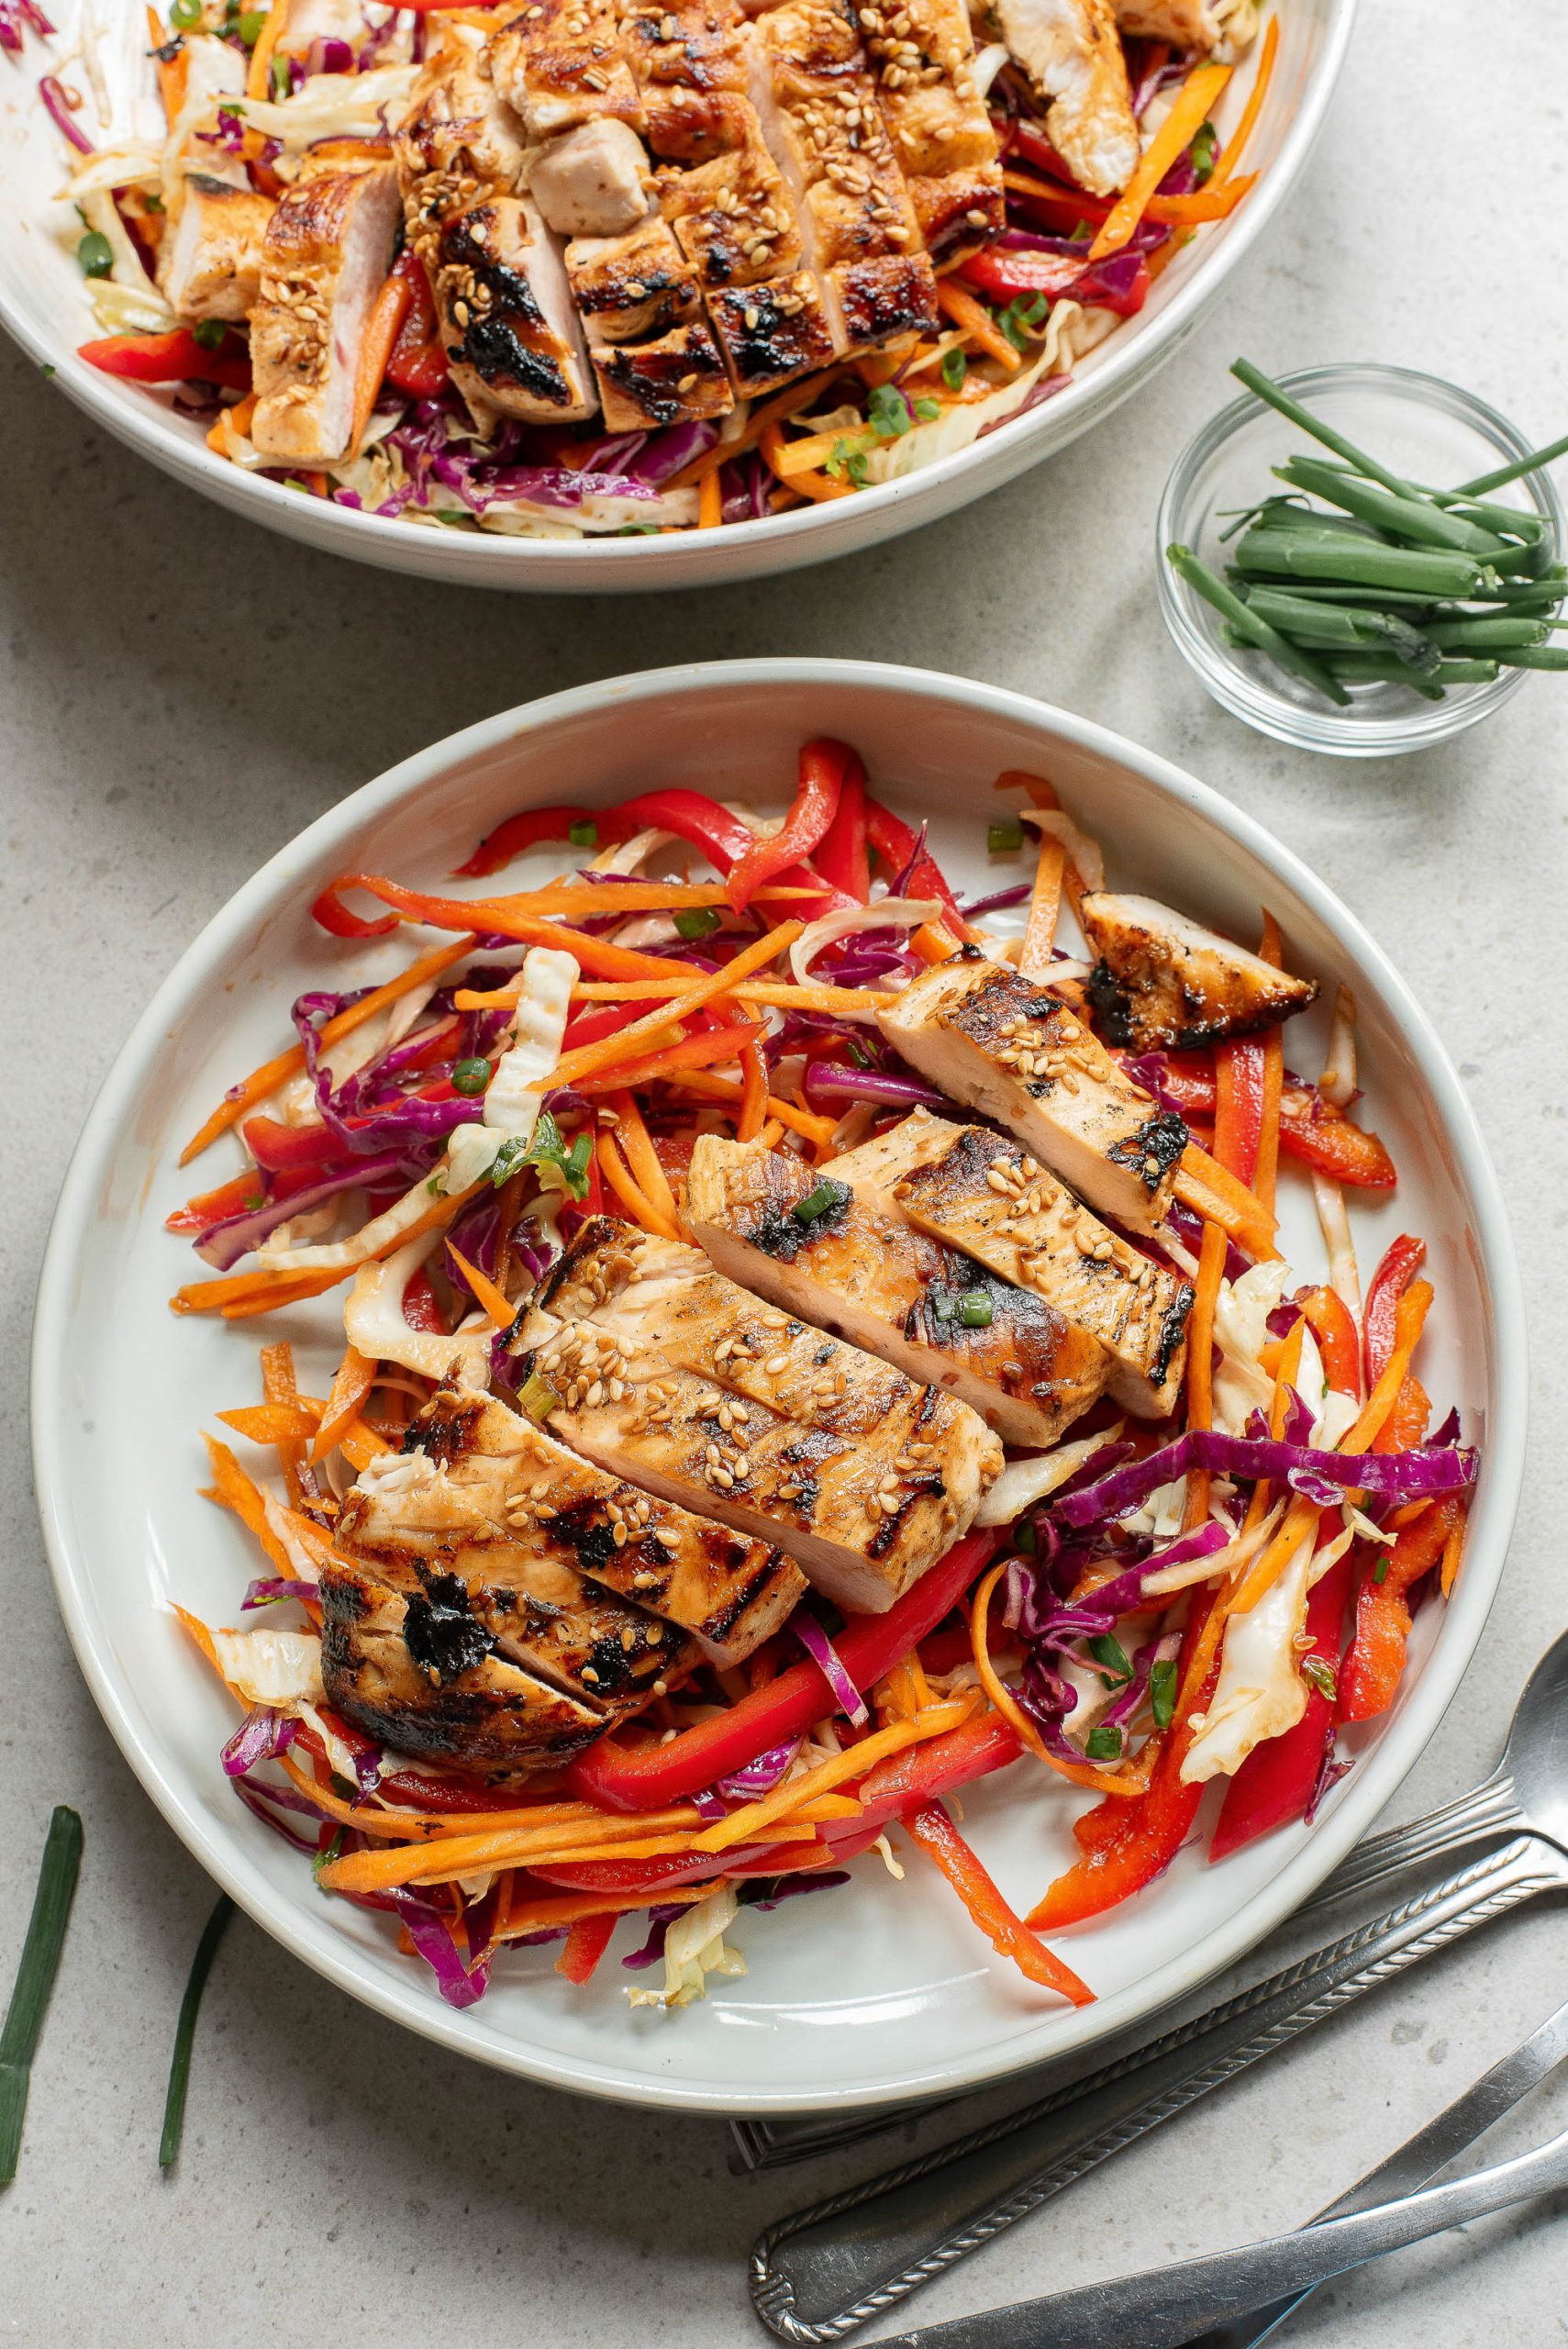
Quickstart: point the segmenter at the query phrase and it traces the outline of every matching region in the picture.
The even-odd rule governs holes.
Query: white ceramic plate
[[[75,403],[161,468],[235,510],[313,546],[392,569],[473,585],[579,593],[712,584],[783,572],[884,540],[951,512],[1069,443],[1132,393],[1188,336],[1292,188],[1321,125],[1348,44],[1356,0],[1280,0],[1281,54],[1246,160],[1263,175],[1231,219],[1207,227],[1160,278],[1144,310],[1083,361],[1071,385],[1028,416],[906,480],[768,520],[657,538],[574,543],[529,541],[364,516],[244,473],[206,450],[199,426],[175,416],[162,399],[105,377],[74,358],[75,348],[95,333],[75,262],[57,234],[62,144],[35,96],[35,77],[50,61],[31,36],[21,67],[0,77],[0,319]],[[84,8],[113,31],[104,43],[106,77],[117,95],[140,89],[145,69],[140,0],[50,0],[61,34],[50,50],[67,55]],[[1218,109],[1222,133],[1237,120],[1256,64],[1256,48]],[[80,119],[96,135],[91,103]],[[76,427],[61,417],[62,443]]]
[[[1521,1297],[1504,1214],[1475,1122],[1433,1032],[1377,947],[1309,872],[1213,792],[1162,761],[1066,713],[981,685],[876,665],[774,660],[669,670],[564,694],[488,720],[409,760],[325,816],[248,883],[186,952],[134,1031],[95,1106],[65,1186],[46,1259],[37,1322],[34,1400],[38,1490],[61,1607],[84,1674],[128,1760],[192,1853],[261,1924],[337,1984],[442,2043],[514,2072],[619,2099],[735,2112],[840,2108],[958,2088],[1084,2045],[1162,2007],[1234,1959],[1296,1906],[1368,1827],[1431,1735],[1476,1643],[1503,1561],[1521,1475],[1527,1378]],[[223,1146],[183,1175],[174,1156],[228,1082],[277,1050],[296,993],[383,975],[408,949],[336,947],[311,926],[306,907],[330,874],[358,867],[434,883],[503,815],[562,795],[605,800],[676,779],[719,794],[787,796],[800,740],[827,731],[857,744],[880,791],[921,818],[949,874],[971,891],[998,884],[984,846],[992,778],[1008,766],[1043,771],[1105,843],[1114,878],[1246,935],[1266,902],[1282,920],[1298,966],[1356,990],[1370,1111],[1402,1171],[1396,1203],[1355,1218],[1365,1263],[1400,1229],[1426,1234],[1439,1299],[1422,1373],[1441,1410],[1456,1400],[1484,1460],[1463,1572],[1451,1605],[1422,1610],[1401,1694],[1311,1831],[1280,1834],[1213,1869],[1191,1848],[1157,1888],[1062,1945],[1101,1996],[1081,2012],[1058,2007],[985,1951],[943,1885],[916,1862],[901,1886],[862,1858],[851,1886],[744,1919],[737,1935],[752,1970],[679,2016],[628,2009],[614,1962],[585,1995],[554,1975],[549,1948],[507,1958],[482,2005],[454,2015],[377,1917],[321,1898],[304,1863],[248,1816],[225,1782],[217,1755],[235,1717],[167,1609],[175,1598],[210,1620],[232,1621],[256,1561],[236,1522],[199,1498],[202,1424],[256,1394],[257,1325],[174,1319],[165,1299],[191,1268],[188,1248],[160,1229],[170,1205],[231,1170]],[[1010,1898],[1026,1907],[1071,1855],[1067,1825],[1081,1798],[1023,1764],[965,1794],[965,1826]],[[1320,1260],[1305,1183],[1285,1186],[1285,1247],[1307,1274]],[[306,1307],[289,1318],[326,1370],[341,1347],[332,1313]],[[1293,1024],[1292,1058],[1313,1067],[1323,1037]]]

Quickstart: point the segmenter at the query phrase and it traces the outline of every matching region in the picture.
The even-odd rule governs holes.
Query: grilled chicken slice
[[[542,140],[603,117],[617,118],[640,130],[645,117],[634,78],[620,50],[614,0],[533,0],[508,17],[488,44],[487,54],[495,84],[517,114],[531,139]]]
[[[903,1213],[923,1231],[978,1259],[1004,1280],[1017,1284],[1045,1300],[1082,1338],[1106,1350],[1111,1396],[1140,1417],[1168,1416],[1179,1394],[1194,1289],[1176,1274],[1157,1266],[1097,1219],[1017,1143],[979,1127],[954,1128],[952,1144],[943,1154],[912,1168],[894,1185],[893,1196]]]
[[[646,119],[648,142],[654,156],[688,162],[701,161],[737,143],[723,100],[745,93],[749,81],[744,14],[736,0],[681,0],[668,7],[654,0],[621,0],[621,36]]]
[[[194,174],[183,181],[183,196],[178,217],[159,250],[159,277],[167,300],[181,319],[243,322],[259,298],[264,243],[274,207],[271,198],[204,174]]]
[[[609,1472],[767,1541],[796,1558],[810,1581],[848,1611],[883,1612],[965,1531],[1002,1463],[1001,1446],[974,1411],[759,1300],[714,1272],[698,1251],[601,1217],[585,1225],[539,1286],[517,1342],[532,1352],[533,1369],[563,1397],[550,1431]]]
[[[579,313],[595,344],[633,343],[660,337],[698,311],[698,291],[695,275],[663,219],[654,214],[621,237],[577,237],[567,246],[565,259],[570,286]]]
[[[1006,225],[1002,168],[987,106],[976,89],[972,71],[974,50],[970,14],[962,0],[900,0],[883,7],[873,0],[857,11],[868,53],[878,69],[878,98],[895,159],[908,178],[910,197],[926,246],[934,257],[945,260],[998,232]]]
[[[347,1497],[338,1531],[338,1545],[382,1568],[400,1561],[439,1564],[491,1593],[487,1605],[512,1661],[557,1681],[579,1651],[595,1677],[572,1683],[585,1702],[606,1702],[625,1675],[616,1659],[589,1653],[600,1639],[612,1637],[626,1657],[652,1656],[660,1676],[687,1656],[686,1633],[720,1666],[740,1663],[782,1624],[806,1588],[800,1571],[776,1549],[659,1499],[594,1467],[493,1397],[448,1385],[439,1389],[413,1427],[418,1448],[369,1468]],[[533,1625],[505,1623],[496,1588],[513,1593]],[[573,1631],[549,1630],[551,1607]],[[585,1645],[578,1634],[588,1621],[599,1626]]]
[[[606,429],[614,433],[721,417],[733,407],[733,397],[720,352],[705,321],[696,318],[677,325],[659,339],[637,344],[594,346],[592,352]]]
[[[685,1219],[717,1270],[786,1311],[826,1329],[924,1382],[958,1396],[1010,1443],[1046,1449],[1103,1391],[1111,1364],[1103,1348],[1052,1309],[1032,1288],[1020,1286],[907,1222],[893,1198],[872,1184],[853,1185],[789,1155],[704,1135],[696,1143],[686,1179]],[[826,1191],[832,1197],[827,1210],[801,1219],[800,1204]]]
[[[465,1587],[457,1577],[432,1574],[429,1587],[395,1589],[370,1569],[345,1565],[322,1577],[322,1668],[327,1693],[334,1709],[365,1733],[408,1754],[520,1775],[565,1764],[604,1731],[608,1716],[506,1660],[467,1605]]]
[[[1138,165],[1141,150],[1124,56],[1111,0],[993,0],[994,13],[1004,42],[1048,105],[1046,128],[1049,138],[1083,187],[1101,196],[1124,189]]]
[[[250,435],[259,452],[274,463],[319,465],[348,455],[352,431],[358,352],[368,314],[390,268],[398,213],[397,172],[391,162],[316,173],[286,190],[273,209],[264,238],[258,297],[250,312],[250,346],[257,403]]]
[[[609,237],[634,228],[651,212],[651,173],[642,141],[624,121],[604,117],[568,132],[537,151],[528,161],[528,188],[548,226],[564,237]]]
[[[967,952],[924,972],[877,1018],[884,1036],[906,1060],[951,1096],[1009,1129],[1031,1153],[1095,1208],[1141,1231],[1153,1230],[1167,1208],[1188,1131],[1180,1117],[1163,1111],[1120,1070],[1094,1036],[1057,996],[1011,968]]]
[[[1116,20],[1122,34],[1171,41],[1174,46],[1189,51],[1209,51],[1218,40],[1220,28],[1209,0],[1114,0]]]
[[[1087,985],[1089,997],[1112,1043],[1142,1049],[1196,1048],[1272,1027],[1311,1005],[1318,993],[1318,983],[1287,974],[1250,952],[1151,898],[1098,892],[1084,896],[1081,919],[1091,948],[1099,959]]]
[[[517,120],[487,73],[484,58],[455,46],[443,52],[423,77],[398,143],[408,239],[429,279],[454,383],[482,431],[490,433],[502,415],[536,422],[584,420],[596,406],[581,330],[573,306],[561,247],[522,184],[524,151]]]
[[[707,308],[738,395],[749,398],[765,395],[803,374],[828,365],[834,356],[834,342],[818,282],[809,271],[802,271],[708,295]]]

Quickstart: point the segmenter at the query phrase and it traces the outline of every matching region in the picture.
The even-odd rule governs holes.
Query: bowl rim
[[[1245,388],[1240,395],[1214,413],[1184,446],[1168,474],[1156,515],[1154,549],[1158,603],[1169,635],[1189,668],[1217,702],[1264,737],[1325,754],[1350,757],[1396,756],[1451,740],[1506,705],[1529,680],[1528,669],[1505,669],[1489,684],[1454,688],[1444,704],[1423,704],[1396,719],[1356,716],[1357,708],[1316,710],[1291,701],[1241,665],[1234,651],[1216,648],[1195,621],[1196,593],[1164,559],[1168,543],[1185,539],[1184,516],[1205,467],[1220,456],[1236,434],[1267,412],[1267,402]],[[1416,407],[1439,408],[1467,420],[1507,459],[1524,457],[1535,445],[1510,418],[1469,387],[1436,373],[1387,362],[1346,360],[1322,362],[1277,376],[1278,386],[1298,396],[1355,388],[1380,389]],[[1566,529],[1563,507],[1547,467],[1521,482],[1551,531],[1561,558]]]
[[[447,774],[514,740],[614,708],[624,724],[642,702],[754,689],[799,696],[823,685],[864,690],[895,702],[935,696],[957,712],[1013,722],[1123,767],[1162,796],[1212,823],[1293,888],[1352,963],[1371,974],[1428,1086],[1474,1210],[1475,1249],[1496,1340],[1483,1489],[1467,1545],[1466,1567],[1418,1683],[1365,1755],[1335,1809],[1296,1856],[1191,1948],[1084,2011],[1085,2028],[1062,2058],[1162,2009],[1221,1972],[1293,1912],[1363,1834],[1435,1733],[1478,1642],[1502,1571],[1523,1478],[1529,1380],[1523,1289],[1504,1206],[1476,1118],[1434,1030],[1380,947],[1311,870],[1253,818],[1165,758],[1069,711],[977,681],[886,663],[775,657],[676,665],[580,686],[494,715],[416,752],[325,812],[264,863],[207,922],[162,982],[116,1057],[85,1119],[55,1210],[39,1279],[32,1351],[32,1442],[39,1509],[61,1612],[80,1667],[110,1731],[143,1787],[194,1856],[254,1920],[334,1985],[444,2047],[522,2077],[621,2102],[733,2116],[821,2110],[821,2093],[787,2087],[728,2089],[571,2061],[549,2050],[482,2039],[418,1982],[383,1979],[329,1919],[277,1912],[273,1890],[227,1823],[206,1810],[139,1729],[131,1690],[95,1618],[92,1569],[77,1550],[64,1502],[71,1475],[64,1432],[77,1229],[94,1217],[125,1121],[194,985],[233,953],[314,860]],[[956,2093],[1056,2059],[1002,2043],[849,2090],[833,2099],[843,2110]]]
[[[931,518],[1013,478],[1106,414],[1176,348],[1268,226],[1294,187],[1321,128],[1348,50],[1358,0],[1323,0],[1322,47],[1259,188],[1220,228],[1213,263],[1199,266],[1140,331],[1113,336],[1105,363],[1053,398],[918,472],[837,500],[725,528],[722,564],[675,569],[666,539],[612,540],[619,589],[703,584],[705,577],[763,575],[793,562],[824,559]],[[326,550],[376,563],[378,546],[387,549],[386,564],[473,584],[556,589],[594,584],[591,565],[606,540],[557,541],[512,539],[497,533],[445,531],[396,518],[368,516],[329,501],[305,500],[284,485],[241,471],[208,450],[202,439],[173,431],[164,409],[128,399],[71,351],[50,351],[0,273],[0,323],[74,402],[119,440],[176,478],[238,512],[256,504],[258,519]],[[673,534],[674,543],[701,542],[708,534],[689,530]],[[971,489],[946,495],[973,474]],[[895,520],[900,504],[919,509]]]

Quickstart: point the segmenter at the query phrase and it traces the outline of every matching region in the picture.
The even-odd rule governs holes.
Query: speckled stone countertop
[[[1324,138],[1284,217],[1191,345],[1095,434],[1010,488],[925,533],[795,580],[697,596],[550,603],[439,589],[307,553],[200,503],[91,428],[5,345],[6,482],[0,509],[0,795],[6,852],[0,1272],[4,1286],[0,1661],[0,1985],[10,1982],[50,1804],[76,1804],[87,1825],[86,1872],[39,2061],[19,2178],[0,2199],[0,2335],[32,2343],[196,2349],[442,2341],[510,2349],[731,2349],[762,2339],[744,2294],[743,2254],[760,2224],[883,2160],[871,2149],[767,2178],[732,2176],[723,2123],[614,2110],[467,2066],[343,1998],[242,1920],[231,1929],[204,2008],[183,2162],[164,2179],[154,2158],[173,2017],[211,1887],[143,1796],[98,1720],[61,1632],[35,1520],[26,1444],[26,1333],[49,1215],[84,1110],[131,1020],[189,938],[257,864],[345,790],[471,718],[563,685],[701,653],[864,653],[981,676],[1061,702],[1151,744],[1215,784],[1305,856],[1384,941],[1437,1022],[1490,1136],[1522,1259],[1536,1357],[1529,1473],[1513,1557],[1476,1663],[1396,1809],[1412,1812],[1460,1791],[1490,1764],[1524,1673],[1568,1611],[1560,1525],[1568,1411],[1564,1048],[1555,967],[1568,912],[1568,693],[1538,678],[1488,728],[1422,757],[1382,764],[1327,763],[1261,741],[1209,704],[1165,640],[1151,590],[1153,511],[1174,454],[1227,395],[1226,362],[1239,349],[1275,371],[1335,358],[1385,358],[1457,376],[1546,440],[1568,417],[1561,289],[1568,275],[1567,22],[1543,0],[1369,0]],[[1568,1994],[1568,1936],[1547,1908],[1498,1926],[1350,2013],[1080,2187],[907,2308],[923,2321],[1299,2221],[1386,2153]],[[1288,2338],[1376,2349],[1564,2338],[1561,2210],[1540,2204],[1412,2253],[1318,2297]],[[1546,2090],[1500,2140],[1519,2146],[1568,2119],[1568,2098]]]

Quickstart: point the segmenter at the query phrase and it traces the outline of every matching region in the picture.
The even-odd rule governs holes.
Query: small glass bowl
[[[1399,683],[1350,684],[1350,705],[1339,707],[1262,653],[1227,643],[1224,618],[1170,566],[1164,550],[1173,542],[1186,544],[1212,571],[1223,575],[1230,551],[1221,539],[1240,512],[1282,487],[1270,470],[1295,453],[1326,454],[1276,411],[1249,393],[1217,415],[1189,445],[1169,477],[1157,521],[1156,567],[1161,609],[1175,645],[1215,699],[1257,729],[1279,740],[1340,756],[1364,757],[1406,753],[1443,741],[1480,721],[1517,693],[1530,672],[1503,668],[1492,683],[1449,687],[1442,701],[1431,703]],[[1456,485],[1527,455],[1533,445],[1484,401],[1429,374],[1376,363],[1326,365],[1278,379],[1290,393],[1367,452],[1418,483]],[[1496,501],[1538,513],[1547,521],[1554,562],[1562,548],[1564,517],[1544,469],[1491,494]]]

